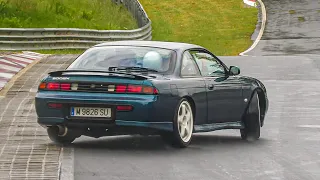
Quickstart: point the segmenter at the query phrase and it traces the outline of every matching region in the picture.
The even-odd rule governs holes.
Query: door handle
[[[215,87],[214,86],[213,84],[209,84],[208,87],[209,90],[211,90]]]

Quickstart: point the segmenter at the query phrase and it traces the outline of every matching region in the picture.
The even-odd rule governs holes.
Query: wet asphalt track
[[[270,107],[260,140],[254,143],[247,143],[241,140],[239,130],[227,130],[195,135],[191,145],[186,149],[175,149],[163,143],[159,137],[133,137],[129,136],[117,137],[111,137],[96,139],[83,137],[75,141],[73,145],[74,151],[74,177],[78,180],[96,180],[100,179],[115,180],[178,180],[182,179],[213,180],[249,180],[253,179],[266,180],[320,180],[320,71],[320,6],[318,0],[264,0],[267,8],[268,18],[267,27],[261,42],[250,54],[255,57],[221,57],[229,65],[240,65],[242,74],[255,76],[262,80],[267,87],[270,100]],[[304,17],[304,22],[299,21],[298,17]],[[296,14],[290,14],[288,10],[294,10]]]
[[[282,55],[297,55],[302,54],[306,55],[311,54],[316,55],[320,55],[320,0],[262,0],[266,6],[267,16],[267,22],[263,37],[256,48],[247,55],[259,56]]]

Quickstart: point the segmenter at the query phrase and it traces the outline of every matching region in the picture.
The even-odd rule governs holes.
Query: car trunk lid
[[[78,92],[98,92],[121,93],[141,93],[154,94],[156,90],[150,83],[149,79],[155,78],[157,76],[154,76],[142,73],[117,72],[109,71],[93,71],[69,70],[64,71],[59,71],[51,72],[47,78],[42,81],[42,88],[40,83],[39,90],[56,90]]]

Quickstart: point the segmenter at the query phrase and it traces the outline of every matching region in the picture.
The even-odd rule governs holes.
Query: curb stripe
[[[33,62],[35,60],[30,60],[25,58],[12,56],[11,55],[7,55],[9,56],[5,56],[9,58],[18,60],[24,62],[28,63],[28,64]]]
[[[4,62],[3,63],[8,63],[8,64],[17,65],[16,63],[9,61],[8,60],[2,59],[2,57],[0,57],[0,63]],[[19,65],[18,66],[19,66]]]
[[[0,77],[0,82],[6,82],[10,80],[10,79],[2,77]]]
[[[28,51],[21,51],[25,54],[28,54],[33,55],[31,54],[38,56],[44,56],[46,55],[42,54],[36,52]]]
[[[34,56],[23,54],[13,54],[16,56],[28,59],[33,60],[38,59],[36,58],[40,58],[38,56]]]
[[[9,61],[18,63],[19,64],[25,67],[28,63],[29,65],[29,63],[22,61],[10,58],[6,57],[3,57],[3,59],[9,60]]]
[[[28,59],[33,61],[37,59],[38,58],[33,58],[24,56],[20,54],[11,54],[11,56],[20,57],[21,58]]]
[[[1,68],[8,68],[5,66],[12,66],[10,67],[20,68],[20,69],[24,66],[22,66],[19,64],[13,64],[5,62],[1,62],[0,60]]]
[[[2,86],[3,88],[8,81],[1,80],[1,77],[0,80],[0,90]]]
[[[23,53],[19,55],[23,55],[33,57],[37,57],[41,56],[41,54],[27,53]],[[43,56],[43,55],[42,54],[42,56]]]
[[[0,93],[5,92],[6,88],[10,88],[10,82],[15,75],[26,70],[25,68],[28,68],[28,65],[36,63],[40,60],[48,55],[35,54],[31,55],[29,55],[33,53],[29,52],[28,53],[16,54],[12,54],[1,56],[0,57]],[[8,87],[4,86],[8,85]]]
[[[0,73],[8,73],[15,74],[19,71],[13,71],[6,69],[1,69],[0,67]]]
[[[7,73],[0,73],[0,77],[11,79],[14,75],[15,74]]]

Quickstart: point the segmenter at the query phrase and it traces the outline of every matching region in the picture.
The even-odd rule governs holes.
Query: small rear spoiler
[[[153,76],[145,76],[141,74],[128,73],[122,72],[109,71],[105,71],[83,70],[64,70],[62,71],[57,71],[49,72],[48,74],[53,77],[57,77],[65,75],[63,74],[66,73],[84,73],[83,75],[88,75],[86,74],[85,73],[96,73],[100,74],[97,76],[103,76],[118,75],[122,75],[129,76],[135,78],[144,79],[148,79]]]

